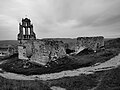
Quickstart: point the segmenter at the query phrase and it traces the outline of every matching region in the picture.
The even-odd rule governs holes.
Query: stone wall
[[[94,50],[95,52],[98,48],[99,50],[103,45],[104,47],[104,37],[103,36],[99,36],[97,37],[78,37],[77,40],[76,47],[76,51],[77,51],[82,47]]]
[[[23,43],[25,44],[23,44],[26,48],[26,55],[27,57],[31,57],[33,53],[33,41],[31,40],[29,40]]]
[[[44,39],[40,40],[24,40],[21,42],[23,43],[18,46],[19,59],[28,59],[32,62],[39,63],[37,64],[45,65],[49,62],[57,59],[66,56],[66,45],[61,41],[57,41],[50,39]],[[104,37],[101,36],[97,37],[78,37],[76,41],[76,45],[72,45],[72,48],[73,50],[75,46],[75,51],[78,53],[86,48],[91,49],[95,51],[96,51],[102,47],[103,45],[104,47]],[[72,49],[69,47],[68,47],[68,48]]]
[[[52,60],[57,60],[55,59],[60,58],[66,55],[66,52],[64,47],[64,43],[60,41],[48,40],[27,40],[29,41],[24,41],[24,42],[21,47],[19,45],[18,49],[19,53],[19,58],[22,59],[23,57],[24,56],[25,56],[30,59],[31,62],[40,63],[38,64],[44,65],[48,62],[50,62]],[[22,53],[26,54],[27,55],[22,55]]]
[[[44,65],[49,61],[49,56],[48,58],[49,52],[49,50],[46,50],[45,45],[45,43],[41,41],[37,40],[33,42],[33,53],[30,59],[30,61],[38,63]]]
[[[47,40],[39,41],[41,40],[38,40],[34,41],[34,45],[33,43],[34,47],[33,50],[33,54],[31,58],[31,61],[35,61],[36,62],[44,65],[45,64],[48,62],[49,62],[58,58],[60,58],[64,56],[65,54],[66,56],[66,53],[62,42],[60,42],[52,40]]]
[[[18,48],[18,54],[19,52],[18,58],[21,59],[27,60],[28,59],[26,53],[26,49],[23,45],[19,45]]]

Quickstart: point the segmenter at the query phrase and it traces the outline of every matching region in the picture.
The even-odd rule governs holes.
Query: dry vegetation
[[[95,74],[87,75],[82,75],[75,77],[70,77],[54,80],[46,81],[42,81],[38,80],[32,81],[14,80],[5,79],[1,77],[0,78],[0,90],[50,90],[50,87],[55,86],[61,87],[66,89],[67,90],[120,90],[120,67],[117,68],[112,70],[97,72]]]
[[[112,70],[97,72],[95,74],[89,75],[82,75],[75,77],[69,77],[55,80],[45,81],[36,81],[38,80],[32,81],[24,81],[4,79],[5,78],[0,77],[0,90],[50,90],[49,87],[56,86],[63,87],[61,88],[66,88],[66,90],[120,90],[120,67],[117,68]],[[85,51],[77,55],[63,58],[58,60],[59,64],[60,65],[56,65],[53,61],[50,65],[54,68],[51,68],[47,69],[41,66],[35,65],[30,63],[29,62],[30,66],[27,70],[23,68],[24,62],[20,60],[16,57],[16,55],[10,58],[6,58],[10,61],[0,66],[2,68],[5,70],[18,73],[27,74],[27,75],[34,74],[41,74],[46,73],[59,72],[63,70],[73,69],[82,67],[92,65],[98,62],[104,62],[117,55],[120,53],[120,39],[111,39],[113,40],[106,41],[105,44],[105,50],[100,51],[96,53]],[[14,58],[15,57],[17,58]],[[11,68],[12,67],[14,68]]]
[[[33,64],[32,63],[20,60],[16,57],[18,57],[17,55],[13,55],[13,56],[6,59],[9,60],[5,63],[1,65],[0,64],[0,68],[1,68],[6,71],[10,72],[14,72],[15,73],[28,75],[35,74],[41,74],[50,73],[59,72],[65,70],[71,70],[83,67],[89,66],[99,62],[104,62],[110,59],[119,54],[120,50],[120,39],[116,39],[114,40],[110,40],[105,42],[105,50],[101,50],[96,53],[95,53],[92,51],[87,50],[87,49],[83,51],[76,55],[73,55],[69,56],[56,60],[56,62],[52,61],[54,62],[47,63],[49,64],[47,65],[51,67],[45,67]],[[24,66],[28,66],[28,68],[24,68]]]
[[[32,64],[32,63],[21,60],[20,61],[17,57],[17,55],[15,55],[7,59],[8,61],[5,63],[1,65],[0,64],[0,68],[1,68],[6,71],[11,72],[17,73],[20,74],[29,75],[36,74],[40,74],[53,73],[62,71],[67,70],[71,70],[83,67],[86,67],[94,64],[100,62],[104,62],[112,58],[118,54],[116,51],[106,50],[105,51],[101,51],[97,53],[89,52],[91,53],[83,55],[78,55],[66,57],[56,60],[56,62],[52,61],[54,62],[47,63],[51,66],[50,67],[38,66],[40,65]],[[28,66],[28,68],[24,68],[24,66]],[[84,51],[87,52],[89,51]]]
[[[0,77],[0,90],[50,90],[50,89],[46,84],[41,81],[36,81],[38,80],[33,81],[29,81],[19,80],[13,80],[7,79]]]
[[[119,78],[120,74],[120,66],[119,68],[107,71],[99,72],[94,73],[96,74],[86,75],[81,75],[77,77],[72,77],[64,78],[56,80],[47,81],[48,85],[51,86],[59,86],[63,88],[66,88],[68,90],[120,90],[120,76]]]

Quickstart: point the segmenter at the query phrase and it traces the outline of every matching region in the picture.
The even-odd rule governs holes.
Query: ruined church
[[[36,35],[33,30],[33,23],[32,25],[30,19],[26,18],[24,19],[22,19],[22,23],[19,24],[19,30],[18,39],[19,43],[18,48],[18,52],[19,56],[18,54],[19,59],[28,60],[31,62],[37,63],[42,65],[46,65],[49,62],[53,60],[56,60],[57,58],[61,58],[66,55],[65,49],[64,47],[64,43],[60,41],[48,40],[42,40],[36,39]]]
[[[18,39],[21,43],[23,40],[35,40],[36,39],[36,35],[33,30],[33,24],[31,24],[31,20],[27,18],[23,19],[22,18],[22,23],[19,23],[19,30]]]
[[[29,60],[31,62],[43,65],[46,65],[48,62],[56,60],[59,58],[61,58],[67,55],[65,46],[65,42],[61,41],[56,41],[53,39],[36,39],[36,35],[33,30],[33,24],[32,24],[30,19],[26,18],[21,20],[23,21],[20,23],[19,24],[19,30],[18,39],[19,43],[18,48],[18,55],[19,59],[25,60]],[[76,40],[75,44],[72,47],[76,50],[74,50],[76,55],[77,54],[83,50],[87,48],[88,49],[90,49],[94,51],[95,52],[99,49],[104,46],[104,37],[102,36],[98,36],[96,37],[78,37]]]

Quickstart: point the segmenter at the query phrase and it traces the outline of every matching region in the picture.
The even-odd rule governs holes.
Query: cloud
[[[15,39],[16,36],[18,32],[18,23],[22,20],[20,19],[25,17],[26,14],[31,19],[33,24],[34,24],[34,29],[37,34],[38,38],[51,37],[75,37],[85,35],[83,36],[96,35],[102,35],[106,36],[109,34],[116,34],[120,33],[120,31],[118,31],[120,22],[120,10],[119,12],[120,4],[120,0],[34,0],[4,0],[0,0],[0,39],[10,39]],[[4,36],[3,34],[7,32],[9,32],[8,36]]]

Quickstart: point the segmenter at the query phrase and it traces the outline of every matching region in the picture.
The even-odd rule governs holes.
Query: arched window
[[[30,28],[28,28],[28,35],[30,35]]]
[[[25,28],[23,26],[23,35],[25,35]]]

